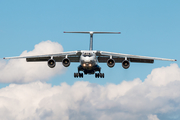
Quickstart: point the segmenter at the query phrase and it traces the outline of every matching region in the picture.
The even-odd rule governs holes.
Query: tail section
[[[89,50],[93,50],[93,34],[120,34],[122,32],[97,32],[90,31],[86,32],[63,32],[66,33],[81,33],[90,34],[90,46]]]

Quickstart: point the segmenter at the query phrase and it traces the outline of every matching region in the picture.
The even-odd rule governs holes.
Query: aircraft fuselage
[[[86,74],[93,74],[97,71],[101,72],[99,71],[102,69],[98,66],[98,62],[95,52],[91,51],[83,51],[80,57],[80,66],[78,68],[78,72],[81,71],[83,71],[85,75]]]

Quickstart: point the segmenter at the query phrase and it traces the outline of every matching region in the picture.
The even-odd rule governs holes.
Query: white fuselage
[[[96,55],[94,51],[83,51],[80,57],[80,62],[81,66],[85,69],[90,69],[94,67],[96,64],[97,66],[97,60]]]

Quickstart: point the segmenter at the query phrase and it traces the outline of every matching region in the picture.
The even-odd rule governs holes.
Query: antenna
[[[86,32],[63,32],[66,33],[83,33],[90,34],[90,45],[89,50],[93,50],[93,34],[120,34],[122,32],[97,32],[90,31]]]

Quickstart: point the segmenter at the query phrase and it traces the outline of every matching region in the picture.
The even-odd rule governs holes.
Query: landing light
[[[93,64],[89,64],[89,67],[93,66],[91,65]]]
[[[86,65],[84,62],[83,66],[85,67]]]

